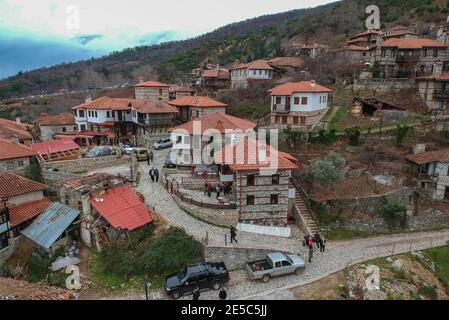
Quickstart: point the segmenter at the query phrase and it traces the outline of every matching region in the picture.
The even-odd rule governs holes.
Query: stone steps
[[[307,204],[298,189],[297,191],[295,201],[296,206],[301,216],[304,223],[311,234],[314,234],[320,231],[320,229],[318,225],[314,219]]]

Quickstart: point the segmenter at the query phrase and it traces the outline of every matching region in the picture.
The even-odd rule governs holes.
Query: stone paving
[[[253,282],[248,280],[244,271],[231,272],[231,282],[227,285],[229,299],[273,299],[277,297],[288,295],[285,291],[294,287],[310,283],[342,270],[351,265],[379,257],[384,257],[402,253],[434,247],[443,246],[449,243],[449,230],[403,234],[348,241],[328,242],[326,253],[317,255],[310,264],[306,263],[306,270],[300,276],[290,275],[277,278],[268,283]],[[189,234],[200,240],[205,237],[207,230],[209,238],[209,245],[216,246],[224,246],[224,238],[227,230],[204,223],[193,218],[179,208],[171,197],[161,184],[151,183],[147,173],[148,169],[147,163],[141,163],[140,167],[143,173],[138,190],[143,193],[150,206],[154,206],[157,212],[167,220],[169,224],[183,228]],[[297,253],[305,258],[306,252],[301,243],[301,239],[289,239],[239,232],[238,237],[239,243],[233,246],[249,248],[263,248],[275,251],[279,250]],[[156,167],[161,169],[160,165],[165,156],[166,152],[155,152]],[[218,292],[208,291],[201,294],[201,299],[216,299]],[[134,295],[122,298],[140,299],[145,297],[139,295]],[[163,297],[160,292],[156,292],[154,298]]]

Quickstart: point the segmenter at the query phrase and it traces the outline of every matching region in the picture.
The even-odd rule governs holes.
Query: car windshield
[[[187,268],[184,268],[184,269],[178,272],[178,278],[180,279],[184,279],[186,277],[187,273]]]
[[[286,258],[292,265],[293,263],[293,261],[290,257],[286,256]]]

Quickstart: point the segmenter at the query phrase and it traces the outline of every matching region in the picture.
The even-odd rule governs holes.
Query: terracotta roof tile
[[[42,115],[38,118],[37,123],[42,126],[64,125],[74,125],[75,123],[75,115],[71,113],[62,113],[54,116],[46,115]]]
[[[48,206],[53,202],[45,198],[42,199],[25,203],[18,206],[12,207],[9,208],[9,213],[10,217],[11,227],[15,227],[19,225],[24,222],[34,218],[42,213],[47,210]]]
[[[6,278],[0,277],[0,300],[12,299],[15,300],[75,300],[75,293],[69,290],[40,284],[35,284],[20,280],[16,280],[11,278]]]
[[[186,123],[176,127],[169,129],[169,132],[182,131],[186,131],[193,136],[193,130],[194,122],[198,123],[201,130],[201,134],[210,129],[214,129],[218,130],[222,133],[224,133],[228,130],[240,130],[244,132],[250,129],[254,129],[256,126],[256,124],[250,121],[242,119],[229,115],[222,113],[215,112],[204,116],[200,118],[192,120]]]
[[[268,144],[264,144],[265,148],[265,159],[261,159],[259,150],[262,145],[255,140],[250,139],[246,139],[234,145],[227,145],[222,149],[215,152],[214,157],[215,162],[219,164],[228,164],[233,171],[250,171],[262,169],[293,170],[298,169],[298,166],[290,160],[296,159],[290,155],[276,150]]]
[[[304,61],[302,58],[298,57],[276,57],[274,58],[269,60],[268,62],[270,65],[279,66],[295,67],[299,67],[303,65]]]
[[[230,74],[229,71],[221,70],[204,70],[202,74],[202,77],[205,78],[219,78],[226,79],[230,78]]]
[[[33,125],[31,124],[22,123],[18,123],[15,121],[2,118],[0,118],[0,125],[4,125],[10,127],[12,127],[23,130],[29,130],[33,128]]]
[[[281,85],[274,88],[270,90],[271,96],[289,96],[295,93],[313,93],[332,92],[332,90],[321,85],[315,83],[315,86],[312,81],[303,81],[301,82],[292,82]]]
[[[272,70],[273,68],[269,65],[268,61],[264,60],[258,60],[243,64],[238,65],[232,69],[248,69],[267,70]]]
[[[11,143],[0,139],[0,160],[12,159],[17,158],[36,156],[37,154],[36,152],[24,145]]]
[[[179,86],[177,85],[171,85],[169,89],[170,92],[178,92],[193,93],[194,91],[194,89],[186,87]]]
[[[108,189],[104,194],[96,197],[92,196],[90,202],[95,209],[115,228],[120,229],[126,229],[131,231],[152,222],[152,217],[149,211],[139,199],[134,192],[129,186],[119,186],[117,187]],[[100,202],[96,200],[100,198]]]
[[[0,198],[8,198],[29,193],[37,191],[42,191],[48,188],[46,185],[30,180],[18,175],[10,173],[2,172],[0,175]]]
[[[32,140],[33,138],[30,132],[15,127],[2,125],[0,123],[0,138],[6,139],[10,139],[14,137],[16,137],[20,139],[21,140]]]
[[[449,163],[449,149],[442,149],[444,150],[430,151],[416,154],[412,155],[408,155],[407,154],[406,159],[415,163],[419,165],[421,165],[434,162],[440,162]]]
[[[171,105],[180,107],[181,106],[187,106],[203,108],[212,107],[227,107],[227,105],[221,102],[215,100],[211,98],[204,96],[186,96],[170,101],[169,104]]]
[[[431,39],[422,39],[424,38],[418,39],[396,38],[392,38],[383,42],[382,47],[396,47],[399,49],[421,49],[426,47],[435,48],[446,48],[448,47],[444,44],[435,40]]]
[[[32,149],[42,155],[48,155],[48,153],[54,153],[80,149],[80,146],[72,140],[70,139],[55,139],[53,140],[49,140],[44,142],[36,143],[35,143],[31,145]]]
[[[134,85],[134,87],[157,87],[168,88],[171,86],[168,84],[163,83],[156,81],[149,81],[145,82]]]

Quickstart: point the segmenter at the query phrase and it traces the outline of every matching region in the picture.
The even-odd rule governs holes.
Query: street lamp
[[[149,281],[147,276],[146,275],[144,279],[145,293],[146,298],[147,302],[149,300],[148,289],[150,286],[151,288],[152,283],[150,282]]]

